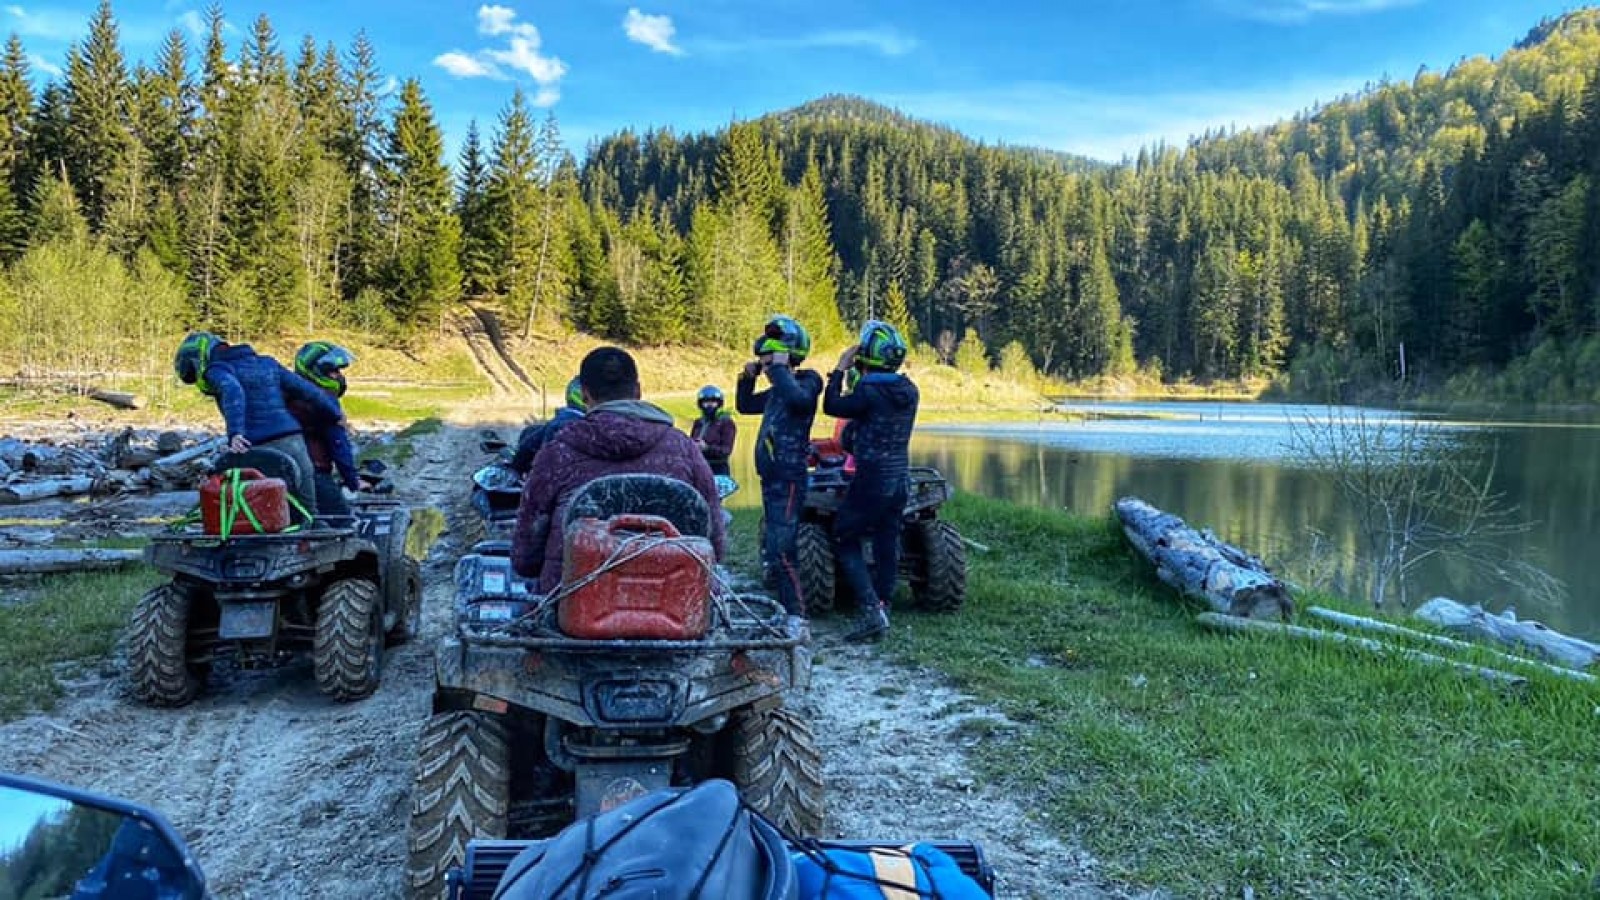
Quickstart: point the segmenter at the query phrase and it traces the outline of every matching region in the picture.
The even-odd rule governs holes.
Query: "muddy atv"
[[[318,688],[335,700],[348,701],[368,697],[378,687],[384,648],[415,636],[420,620],[420,569],[405,551],[411,510],[397,501],[378,498],[383,486],[367,483],[377,490],[363,493],[346,520],[329,522],[333,527],[223,537],[190,527],[151,538],[145,561],[172,578],[144,595],[134,609],[126,637],[132,694],[144,704],[169,708],[189,704],[203,690],[214,662],[231,655],[244,667],[267,667],[309,652]],[[246,454],[222,457],[216,469],[253,468],[293,483],[294,461],[280,453],[257,448]]]
[[[513,456],[511,446],[490,429],[481,433],[479,447],[482,452],[491,455],[491,459],[472,473],[472,487],[470,504],[478,516],[476,536],[479,540],[508,539],[515,522],[523,487],[523,477],[509,466]]]
[[[914,608],[935,612],[957,611],[965,600],[967,567],[965,542],[954,525],[938,518],[938,509],[954,492],[948,481],[933,467],[913,467],[909,470],[909,488],[901,536],[900,575],[910,586]],[[832,538],[833,519],[842,505],[852,474],[842,453],[832,452],[825,442],[814,442],[813,462],[796,536],[797,574],[809,613],[817,616],[849,603],[849,589],[837,575]]]
[[[810,657],[799,622],[790,623],[779,604],[765,596],[735,594],[720,585],[707,537],[711,512],[700,495],[682,482],[643,474],[597,478],[574,495],[565,521],[566,561],[562,587],[547,598],[512,571],[504,542],[484,542],[456,565],[456,630],[437,647],[433,715],[422,730],[408,835],[409,896],[432,899],[444,895],[447,871],[461,864],[468,841],[540,838],[574,821],[658,788],[724,778],[734,783],[749,803],[796,834],[817,834],[823,823],[821,759],[805,717],[784,705],[784,692],[809,682]],[[645,622],[686,623],[681,634],[642,629]]]

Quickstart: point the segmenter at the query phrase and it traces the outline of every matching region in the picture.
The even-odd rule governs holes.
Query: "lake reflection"
[[[920,426],[911,446],[915,463],[940,467],[960,489],[1021,503],[1107,516],[1116,498],[1135,494],[1260,556],[1295,580],[1326,585],[1350,596],[1364,596],[1361,572],[1352,564],[1359,543],[1351,518],[1330,480],[1292,461],[1292,423],[1328,415],[1325,407],[1251,403],[1161,402],[1082,404],[1095,414],[1118,417],[1071,423],[1053,417],[1034,423]],[[1430,416],[1427,420],[1445,436],[1497,452],[1494,486],[1534,524],[1529,532],[1503,539],[1512,556],[1541,565],[1565,584],[1568,597],[1557,603],[1519,596],[1460,565],[1443,564],[1416,572],[1409,581],[1412,605],[1438,593],[1498,610],[1513,603],[1522,617],[1541,619],[1557,629],[1600,639],[1600,570],[1586,564],[1600,546],[1600,420],[1509,422]],[[756,420],[743,417],[734,473],[744,487],[729,506],[759,506],[759,488],[749,459]],[[1359,410],[1368,419],[1408,418],[1406,412]],[[1129,419],[1128,415],[1155,415],[1159,419]]]

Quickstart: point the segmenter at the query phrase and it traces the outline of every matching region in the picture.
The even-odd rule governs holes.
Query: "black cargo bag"
[[[711,780],[692,788],[655,791],[607,812],[573,824],[553,838],[533,844],[512,861],[493,895],[496,900],[692,900],[795,900],[795,872],[780,834],[742,805],[735,787],[725,780]]]

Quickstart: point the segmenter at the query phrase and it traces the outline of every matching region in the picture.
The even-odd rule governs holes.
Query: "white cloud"
[[[1050,83],[1027,83],[972,90],[902,94],[874,97],[911,115],[952,126],[974,137],[1074,153],[1113,162],[1158,143],[1180,147],[1207,130],[1262,127],[1291,117],[1296,113],[1362,89],[1365,79],[1350,78],[1294,82],[1257,88],[1141,94],[1115,94]]]
[[[19,36],[64,41],[76,40],[86,32],[88,21],[87,15],[62,9],[47,8],[30,10],[19,5],[6,5],[4,9],[9,30],[15,31]]]
[[[1231,15],[1279,24],[1299,24],[1321,15],[1353,15],[1380,12],[1390,9],[1413,5],[1421,0],[1218,0],[1219,7]]]
[[[202,39],[207,35],[208,31],[207,23],[199,12],[191,9],[184,12],[178,16],[178,22],[193,38]]]
[[[737,40],[721,40],[695,41],[694,48],[716,53],[733,53],[766,52],[794,49],[834,48],[871,50],[885,56],[896,57],[908,54],[919,46],[919,40],[892,27],[820,31],[786,37],[756,37]]]
[[[64,73],[62,68],[37,54],[29,54],[27,58],[31,67],[52,77],[60,78]]]
[[[641,13],[637,8],[629,8],[623,22],[624,31],[629,39],[658,52],[673,55],[684,55],[683,49],[673,43],[675,27],[670,17],[665,15],[649,15]]]
[[[501,79],[505,77],[496,67],[473,56],[457,51],[451,51],[437,56],[432,63],[457,78],[469,78],[484,77]]]
[[[496,5],[482,5],[477,12],[477,31],[485,36],[506,38],[505,46],[483,48],[469,54],[458,50],[449,51],[434,58],[432,63],[457,78],[489,78],[509,81],[517,72],[530,78],[537,84],[534,102],[540,106],[552,105],[559,100],[559,84],[569,69],[564,61],[542,53],[542,39],[537,28],[531,23],[517,21],[517,13],[513,8]]]
[[[495,5],[485,5],[480,7],[477,13],[479,33],[490,36],[495,36],[519,30],[521,28],[532,28],[532,26],[524,24],[520,26],[513,24],[517,15],[514,9],[507,7]]]

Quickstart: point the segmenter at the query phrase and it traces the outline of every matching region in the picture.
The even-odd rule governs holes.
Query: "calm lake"
[[[1353,516],[1328,478],[1295,461],[1291,449],[1293,428],[1308,416],[1328,416],[1326,407],[1255,403],[1181,402],[1114,403],[1070,402],[1072,408],[1114,417],[1090,421],[920,426],[912,445],[914,461],[940,468],[959,488],[1011,501],[1090,514],[1108,514],[1116,498],[1134,494],[1252,552],[1300,583],[1316,583],[1362,597],[1363,577],[1351,562],[1358,542]],[[1495,487],[1531,528],[1500,540],[1513,557],[1538,564],[1565,584],[1564,599],[1523,596],[1459,564],[1429,565],[1408,580],[1412,605],[1438,593],[1498,610],[1512,603],[1523,618],[1538,618],[1556,628],[1593,639],[1600,638],[1600,566],[1590,565],[1600,553],[1600,417],[1506,421],[1428,416],[1449,438],[1496,451]],[[743,451],[737,475],[746,488],[734,499],[737,505],[758,505],[759,492]],[[1366,417],[1407,417],[1404,413],[1362,409]],[[741,421],[741,437],[753,437],[754,420]]]

